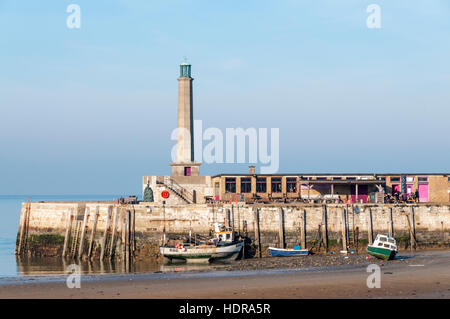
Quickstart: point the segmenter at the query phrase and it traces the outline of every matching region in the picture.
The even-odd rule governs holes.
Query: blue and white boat
[[[285,249],[281,248],[269,247],[269,252],[271,256],[300,256],[309,255],[310,251],[307,249],[300,249],[300,246],[294,246],[293,249]]]

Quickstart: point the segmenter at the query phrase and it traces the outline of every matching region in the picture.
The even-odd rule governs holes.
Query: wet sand
[[[216,298],[232,298],[236,299],[255,298],[445,298],[450,299],[450,251],[400,252],[399,259],[387,262],[375,259],[365,260],[365,255],[355,256],[317,256],[286,258],[269,258],[246,260],[218,266],[216,271],[202,271],[201,265],[198,269],[182,266],[168,266],[170,271],[180,271],[176,273],[129,274],[119,275],[94,275],[82,276],[80,289],[70,289],[66,287],[65,276],[47,281],[43,278],[22,278],[17,281],[0,285],[0,298],[197,298],[201,299]],[[377,263],[381,268],[381,288],[368,289],[366,281],[370,273],[366,272],[367,265]],[[191,269],[194,271],[182,271]]]

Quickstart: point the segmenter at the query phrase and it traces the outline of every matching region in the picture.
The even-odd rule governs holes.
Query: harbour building
[[[177,204],[190,203],[225,202],[234,201],[251,203],[294,202],[330,202],[363,203],[384,203],[388,197],[396,200],[411,200],[424,203],[450,203],[450,173],[396,173],[324,174],[320,173],[256,174],[255,167],[250,165],[248,174],[220,174],[213,176],[200,176],[200,163],[194,161],[193,114],[194,115],[192,65],[182,62],[178,80],[177,146],[176,160],[170,164],[171,170],[171,176],[144,176],[142,187],[144,201],[150,198],[154,201]]]

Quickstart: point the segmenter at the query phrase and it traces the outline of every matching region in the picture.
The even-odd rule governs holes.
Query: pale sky
[[[0,0],[0,194],[140,194],[142,175],[170,175],[170,151],[174,144],[169,135],[176,126],[178,65],[187,57],[192,66],[194,81],[194,118],[203,121],[204,128],[280,128],[280,173],[449,172],[450,154],[449,124],[450,112],[450,1],[388,0],[233,1],[181,0],[148,1],[80,0],[26,1]],[[199,169],[202,175],[247,172],[247,164],[205,164]],[[81,7],[81,29],[70,29],[66,27],[67,7],[72,2]],[[368,4],[378,4],[381,9],[381,29],[369,29],[366,25]]]

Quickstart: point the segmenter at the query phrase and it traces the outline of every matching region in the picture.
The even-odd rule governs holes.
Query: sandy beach
[[[313,265],[313,258],[298,260],[298,265],[290,268],[285,266],[293,263],[285,258],[271,258],[256,260],[239,261],[215,271],[182,271],[184,266],[180,266],[180,272],[112,275],[89,275],[81,277],[81,288],[68,289],[64,276],[56,279],[42,277],[38,278],[26,277],[0,284],[0,298],[197,298],[201,299],[218,298],[343,298],[450,298],[450,251],[427,251],[412,253],[408,252],[400,253],[400,259],[386,262],[374,259],[365,260],[364,256],[332,256],[336,261],[324,266]],[[368,275],[367,266],[374,263],[381,267],[381,288],[368,288],[366,282]]]

